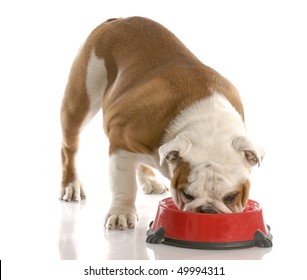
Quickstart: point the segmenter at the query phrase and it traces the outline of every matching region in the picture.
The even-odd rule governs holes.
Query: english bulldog
[[[243,211],[249,197],[250,181],[250,173],[253,166],[259,165],[264,155],[263,149],[254,144],[246,135],[243,107],[237,89],[226,79],[217,72],[198,60],[175,35],[161,25],[149,19],[138,17],[111,19],[103,23],[93,30],[81,48],[72,66],[63,99],[61,111],[61,119],[63,139],[61,151],[62,159],[62,182],[60,199],[67,201],[78,201],[85,198],[83,187],[78,178],[75,162],[80,132],[101,108],[103,112],[103,128],[109,140],[109,170],[112,198],[105,222],[106,229],[126,229],[135,227],[137,219],[135,203],[137,188],[137,180],[146,193],[161,193],[167,190],[166,186],[158,180],[152,168],[158,170],[170,180],[171,195],[178,208],[184,211],[208,213],[235,213]]]

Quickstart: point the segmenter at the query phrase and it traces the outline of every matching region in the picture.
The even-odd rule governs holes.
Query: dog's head
[[[188,136],[180,135],[174,139],[166,143],[159,148],[160,164],[166,162],[171,173],[171,191],[174,202],[180,210],[187,211],[207,213],[237,213],[243,211],[247,203],[249,196],[250,182],[249,178],[252,167],[257,164],[259,165],[264,155],[263,150],[249,141],[247,137],[243,136],[235,136],[221,141],[216,140],[210,148],[203,145],[199,145],[199,141],[193,142]]]

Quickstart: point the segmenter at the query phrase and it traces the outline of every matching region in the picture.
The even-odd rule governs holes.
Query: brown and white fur
[[[104,130],[109,139],[109,169],[112,198],[110,209],[106,217],[106,228],[111,229],[125,229],[134,227],[137,220],[135,204],[137,188],[137,177],[144,191],[160,193],[165,191],[166,187],[159,182],[150,168],[155,168],[171,180],[171,193],[176,204],[180,210],[210,213],[225,213],[240,212],[244,209],[249,195],[250,173],[252,166],[260,163],[263,156],[263,150],[252,143],[246,136],[243,108],[236,88],[217,72],[202,63],[169,31],[159,24],[146,18],[134,17],[125,19],[111,19],[94,29],[80,50],[72,66],[62,104],[61,119],[63,136],[62,149],[62,184],[60,198],[67,201],[78,201],[86,197],[78,177],[75,164],[79,135],[83,128],[102,107]]]

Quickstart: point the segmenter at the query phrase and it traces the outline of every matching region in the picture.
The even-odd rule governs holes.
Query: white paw
[[[71,201],[77,202],[81,200],[81,199],[85,199],[86,197],[81,184],[77,179],[75,182],[70,183],[66,186],[62,187],[60,193],[60,199],[68,202]]]
[[[154,177],[150,178],[147,178],[143,184],[141,184],[141,187],[144,193],[147,194],[155,193],[157,194],[161,194],[168,191],[168,189],[165,185],[159,181]]]
[[[111,207],[110,211],[109,212],[106,217],[105,223],[105,227],[110,230],[118,229],[122,230],[131,229],[135,228],[137,220],[137,215],[136,211],[134,207]]]

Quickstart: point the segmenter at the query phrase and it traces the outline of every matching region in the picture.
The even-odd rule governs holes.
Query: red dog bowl
[[[265,225],[262,214],[262,207],[255,201],[249,200],[245,209],[242,213],[224,214],[207,214],[201,213],[185,212],[178,210],[171,198],[167,198],[159,202],[158,210],[155,219],[150,225],[147,235],[147,243],[164,244],[188,248],[207,249],[223,249],[244,248],[257,246],[258,247],[272,247],[272,237],[269,226]]]

